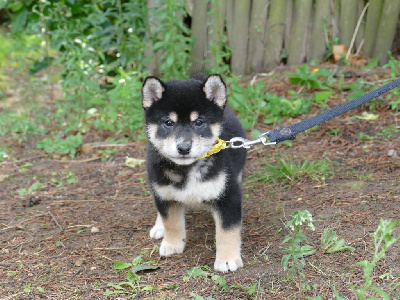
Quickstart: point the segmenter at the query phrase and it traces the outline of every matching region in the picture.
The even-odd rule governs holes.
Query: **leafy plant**
[[[389,53],[389,58],[388,63],[383,66],[383,68],[390,68],[390,73],[392,78],[395,79],[399,76],[397,76],[398,71],[400,68],[400,61],[396,61],[396,60],[390,51],[388,51]]]
[[[35,192],[43,187],[43,184],[39,182],[37,182],[33,184],[28,188],[21,188],[17,190],[17,192],[20,196],[24,196],[28,194],[31,194]]]
[[[164,79],[177,79],[187,77],[190,63],[190,56],[189,52],[191,48],[192,41],[190,37],[190,30],[183,22],[181,16],[185,17],[187,13],[184,8],[184,1],[167,0],[165,1],[159,1],[159,5],[154,9],[154,15],[158,20],[150,20],[162,25],[157,27],[154,33],[153,40],[153,49],[154,53],[160,52],[160,58],[161,64],[159,69]]]
[[[77,149],[82,143],[82,133],[77,133],[79,134],[69,136],[64,139],[59,137],[51,138],[46,138],[43,140],[36,143],[36,148],[42,149],[48,153],[69,154],[72,159],[76,156]]]
[[[139,291],[152,291],[155,287],[151,285],[142,285],[142,281],[140,277],[137,273],[145,271],[150,271],[158,269],[160,267],[155,266],[155,262],[151,261],[145,263],[141,255],[133,259],[132,263],[118,262],[114,262],[114,270],[124,270],[129,269],[129,270],[126,276],[126,281],[121,282],[116,284],[109,283],[108,286],[113,290],[106,291],[103,296],[108,296],[120,294],[124,294],[128,295],[133,296],[137,295]]]
[[[307,209],[302,211],[295,211],[291,220],[287,222],[285,226],[290,232],[283,240],[282,244],[286,244],[289,246],[281,247],[284,253],[281,262],[283,269],[288,272],[288,276],[293,279],[298,279],[299,283],[305,278],[305,274],[303,272],[303,267],[305,263],[304,257],[311,255],[315,252],[315,247],[303,243],[308,240],[303,231],[303,226],[307,225],[311,230],[315,230],[311,213]]]
[[[307,65],[303,63],[303,65],[296,68],[297,73],[287,73],[286,75],[289,79],[290,83],[299,85],[304,86],[309,89],[313,88],[316,89],[327,89],[325,82],[320,80],[319,76],[326,79],[330,74],[332,72],[327,69],[315,69],[310,71]]]
[[[326,253],[331,253],[347,251],[353,251],[356,249],[353,247],[344,245],[346,244],[346,243],[344,239],[339,239],[336,234],[334,230],[330,228],[326,228],[322,234],[321,240],[322,246]]]
[[[374,249],[372,260],[370,261],[365,260],[357,263],[356,265],[362,267],[364,271],[364,282],[362,286],[358,288],[353,288],[354,293],[358,296],[360,300],[371,299],[378,299],[374,297],[368,297],[368,295],[372,296],[373,294],[378,295],[384,299],[390,299],[387,293],[373,282],[374,281],[372,273],[377,264],[381,259],[385,258],[386,252],[388,249],[390,247],[400,239],[400,237],[392,237],[394,229],[399,220],[392,221],[381,219],[377,229],[373,235]]]

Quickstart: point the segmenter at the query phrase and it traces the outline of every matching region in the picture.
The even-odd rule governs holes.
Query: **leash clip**
[[[227,148],[235,148],[233,149],[239,148],[243,148],[248,149],[252,146],[256,144],[262,143],[264,145],[273,145],[277,143],[275,142],[268,142],[266,137],[268,133],[268,132],[261,134],[258,139],[253,140],[249,140],[241,137],[235,137],[225,143],[227,143]]]

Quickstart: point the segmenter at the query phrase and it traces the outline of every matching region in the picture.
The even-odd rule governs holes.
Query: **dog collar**
[[[221,150],[226,148],[226,141],[223,140],[218,138],[217,143],[211,147],[211,149],[205,154],[204,154],[198,158],[199,160],[217,153],[221,151]]]

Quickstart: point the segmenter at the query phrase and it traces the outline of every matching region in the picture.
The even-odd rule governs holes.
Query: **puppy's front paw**
[[[232,271],[232,272],[237,270],[238,269],[243,267],[243,263],[241,258],[239,257],[235,259],[223,260],[219,260],[217,259],[214,264],[214,268],[216,271],[225,272]]]
[[[160,249],[160,255],[163,256],[170,256],[174,254],[179,254],[183,252],[185,247],[185,243],[184,240],[179,240],[172,243],[170,242],[168,242],[164,239],[161,244]]]
[[[155,225],[150,231],[150,237],[154,239],[159,239],[164,237],[164,227],[159,226]]]

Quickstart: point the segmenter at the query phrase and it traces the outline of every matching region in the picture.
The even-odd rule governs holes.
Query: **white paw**
[[[214,268],[216,271],[225,272],[231,271],[233,272],[237,270],[238,269],[243,267],[243,263],[241,258],[240,257],[236,259],[226,260],[216,260],[214,264]]]
[[[154,226],[150,231],[150,237],[154,239],[159,239],[164,237],[164,227]]]
[[[160,256],[170,256],[174,254],[179,254],[183,252],[185,247],[185,242],[183,241],[184,240],[173,243],[166,242],[165,239],[161,242],[160,249]]]

